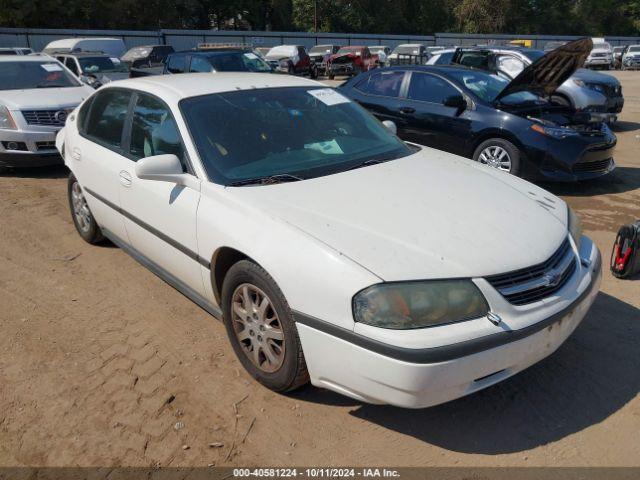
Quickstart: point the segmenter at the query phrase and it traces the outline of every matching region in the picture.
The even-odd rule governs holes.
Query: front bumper
[[[499,382],[531,366],[554,352],[571,334],[581,322],[598,294],[602,275],[600,254],[592,241],[585,239],[590,253],[581,256],[590,260],[591,266],[578,268],[575,278],[556,295],[574,298],[567,306],[524,328],[509,330],[506,325],[517,323],[517,318],[504,320],[504,331],[455,344],[423,349],[395,347],[334,326],[327,327],[328,323],[294,314],[312,383],[362,401],[377,404],[388,404],[408,408],[423,408],[443,403],[472,393]]]
[[[55,140],[58,129],[53,129],[46,131],[4,130],[0,130],[0,166],[11,167],[29,167],[55,165],[63,163],[61,158],[55,146]]]
[[[612,62],[610,58],[604,57],[598,57],[594,58],[588,59],[584,62],[586,67],[595,66],[611,66]]]
[[[355,68],[353,63],[349,62],[350,63],[331,64],[329,68],[329,72],[334,75],[351,75],[355,73]]]

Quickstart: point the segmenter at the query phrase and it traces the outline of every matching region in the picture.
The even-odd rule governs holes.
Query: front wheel
[[[499,138],[494,138],[482,142],[476,149],[473,156],[474,160],[496,169],[507,172],[517,176],[520,174],[520,151],[515,145],[507,140]]]
[[[91,244],[97,244],[104,240],[104,237],[99,226],[90,210],[85,198],[84,193],[79,183],[72,173],[68,180],[68,199],[73,221],[78,234],[87,242]]]
[[[275,282],[267,272],[258,265],[248,260],[242,260],[231,267],[224,280],[221,297],[224,321],[229,339],[238,358],[247,372],[266,387],[279,392],[291,391],[307,383],[309,378],[296,326],[286,299]]]

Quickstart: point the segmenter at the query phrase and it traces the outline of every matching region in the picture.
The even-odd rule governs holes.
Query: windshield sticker
[[[305,144],[304,147],[305,149],[312,150],[320,152],[324,154],[333,155],[339,155],[344,153],[335,139],[330,141],[311,143],[313,144]]]
[[[329,88],[310,90],[307,92],[325,104],[329,106],[345,103],[349,103],[350,100],[334,90]]]
[[[56,72],[63,71],[62,67],[60,65],[56,64],[41,64],[41,67],[48,72]]]
[[[243,54],[245,57],[250,59],[252,60],[256,60],[258,57],[253,53],[249,53],[251,52]]]
[[[120,64],[121,62],[119,58],[114,57],[110,57],[110,60],[115,64]]]

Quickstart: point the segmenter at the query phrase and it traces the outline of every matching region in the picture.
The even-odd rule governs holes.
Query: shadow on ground
[[[609,295],[600,293],[582,324],[559,350],[550,357],[508,380],[480,392],[446,404],[422,410],[408,410],[387,406],[377,406],[360,403],[323,390],[308,388],[296,395],[302,401],[306,401],[355,407],[351,414],[357,417],[428,443],[457,452],[490,455],[525,451],[558,440],[601,422],[635,398],[640,390],[640,358],[637,341],[640,336],[640,310]]]
[[[626,121],[621,121],[619,120],[612,125],[611,128],[615,133],[628,132],[633,131],[640,130],[640,123],[636,122]]]
[[[614,171],[607,175],[596,179],[586,181],[569,183],[549,182],[543,182],[537,183],[543,188],[557,195],[573,196],[578,197],[589,197],[599,195],[622,193],[636,190],[640,190],[640,168],[636,168],[623,166],[618,166]]]
[[[53,166],[28,168],[0,167],[0,177],[32,178],[54,179],[59,178],[66,178],[69,174],[69,170],[63,165],[57,165]]]

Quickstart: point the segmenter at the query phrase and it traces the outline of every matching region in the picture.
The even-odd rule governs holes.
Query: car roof
[[[33,55],[29,55],[5,56],[0,56],[0,62],[50,62],[59,63],[56,59],[48,55],[42,55],[37,54]]]
[[[296,76],[255,73],[233,72],[219,72],[217,73],[189,73],[177,75],[161,75],[128,79],[111,83],[101,88],[121,87],[145,91],[159,96],[164,100],[176,103],[185,98],[225,92],[268,88],[289,87],[328,87],[322,83]]]
[[[110,57],[110,55],[106,53],[102,52],[78,51],[79,52],[69,51],[64,51],[62,52],[51,52],[51,55],[69,56],[81,58],[82,57]]]

